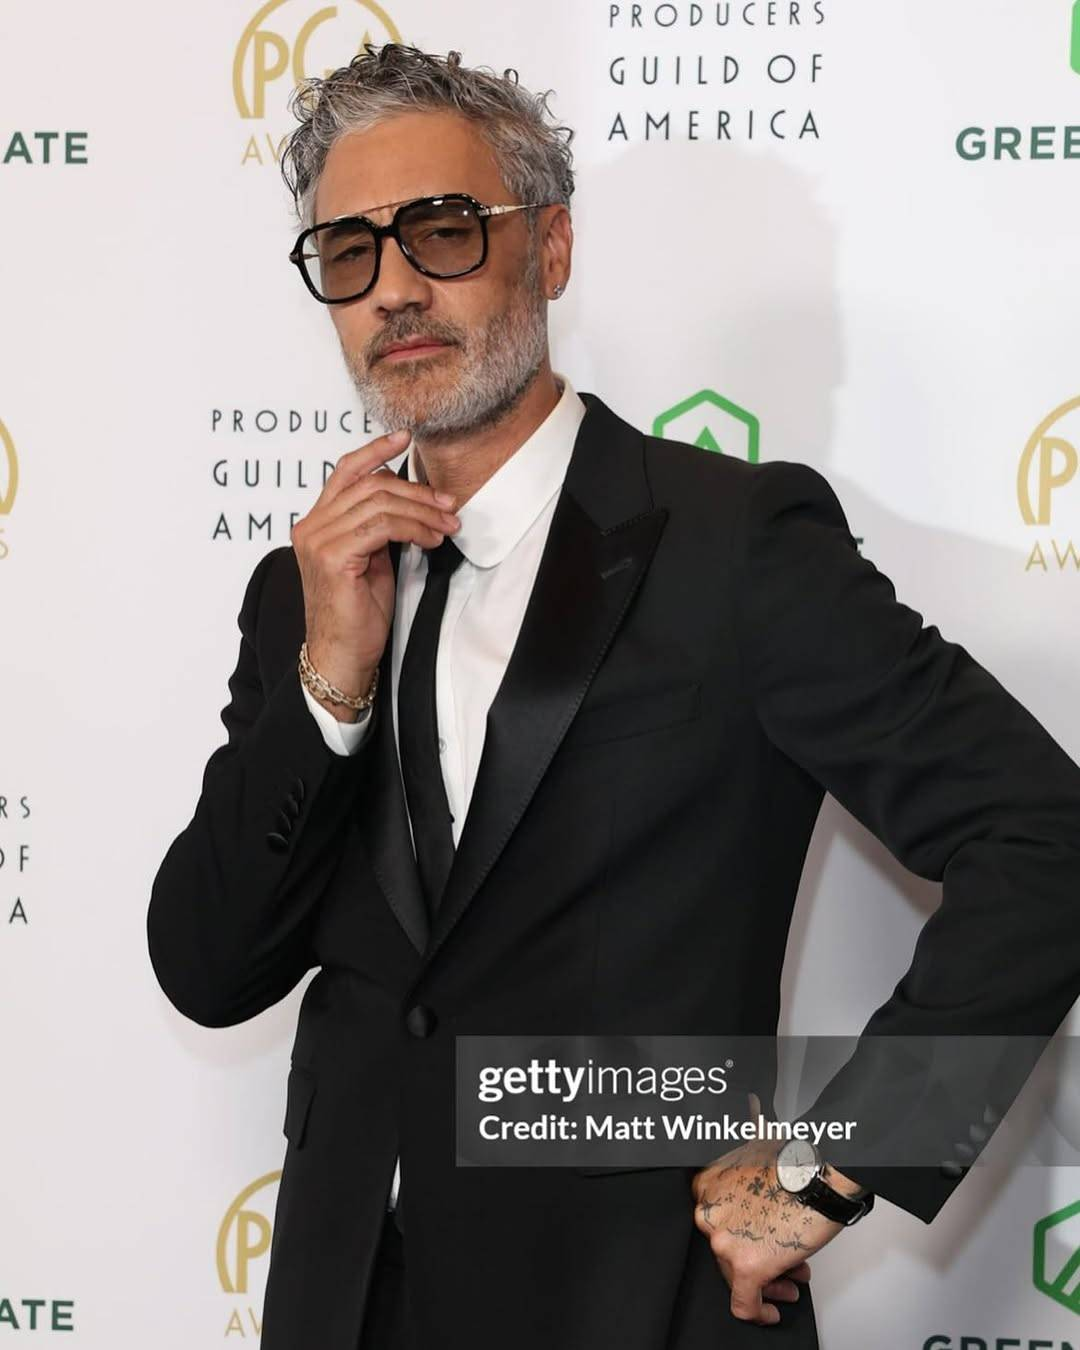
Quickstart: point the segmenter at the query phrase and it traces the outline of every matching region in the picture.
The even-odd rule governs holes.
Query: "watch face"
[[[817,1150],[810,1140],[793,1139],[787,1142],[779,1152],[776,1159],[776,1169],[779,1182],[784,1189],[793,1192],[800,1192],[806,1188],[820,1170],[820,1162]]]

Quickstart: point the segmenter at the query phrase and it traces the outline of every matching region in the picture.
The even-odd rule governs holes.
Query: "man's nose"
[[[432,292],[429,280],[414,267],[402,251],[396,239],[388,236],[383,238],[378,278],[370,294],[371,303],[382,310],[396,310],[410,304],[426,307],[430,302]]]

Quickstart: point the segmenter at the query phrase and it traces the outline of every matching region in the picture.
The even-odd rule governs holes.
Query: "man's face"
[[[493,424],[515,405],[536,376],[547,356],[546,306],[538,247],[531,237],[524,211],[488,218],[489,248],[483,267],[467,275],[443,280],[422,275],[405,257],[394,239],[383,238],[378,281],[361,299],[329,307],[349,369],[367,412],[388,429],[408,427],[419,440],[433,440]],[[395,203],[435,194],[464,192],[485,204],[512,203],[487,144],[467,120],[453,113],[418,112],[399,115],[368,130],[346,134],[330,150],[316,191],[314,221],[318,222],[346,214],[365,214],[379,225],[391,222]],[[423,334],[447,345],[404,357],[383,356],[387,344]]]

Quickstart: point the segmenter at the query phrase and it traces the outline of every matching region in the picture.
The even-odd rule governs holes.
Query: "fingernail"
[[[451,494],[436,492],[435,497],[436,501],[443,505],[448,506],[452,504],[454,499]]]
[[[398,441],[409,438],[410,432],[406,429],[397,429],[390,433],[391,439]]]

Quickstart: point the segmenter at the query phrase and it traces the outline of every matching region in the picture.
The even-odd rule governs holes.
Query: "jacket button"
[[[939,1169],[942,1176],[949,1179],[958,1179],[964,1176],[968,1168],[952,1160],[947,1160],[942,1162]]]
[[[414,1005],[408,1012],[405,1019],[406,1028],[413,1037],[420,1039],[430,1036],[435,1029],[436,1019],[431,1009],[423,1005]]]
[[[272,849],[279,852],[286,851],[289,846],[287,838],[279,832],[274,831],[267,834],[266,838],[267,842]]]

